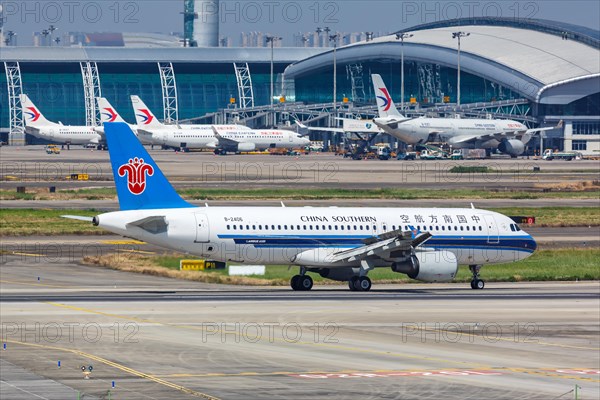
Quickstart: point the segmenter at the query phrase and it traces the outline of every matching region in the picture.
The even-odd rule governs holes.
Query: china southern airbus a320
[[[89,219],[95,225],[115,233],[167,248],[211,259],[244,264],[283,264],[299,266],[299,274],[290,279],[293,290],[310,290],[314,282],[308,273],[315,273],[332,280],[347,281],[351,290],[368,291],[372,286],[367,274],[375,268],[388,268],[423,282],[446,282],[455,279],[459,263],[469,265],[473,275],[472,289],[483,289],[484,281],[479,278],[480,267],[486,264],[514,262],[530,256],[536,248],[536,242],[508,217],[498,213],[474,208],[391,208],[299,207],[196,207],[182,200],[126,123],[105,123],[105,132],[121,211],[105,213]]]

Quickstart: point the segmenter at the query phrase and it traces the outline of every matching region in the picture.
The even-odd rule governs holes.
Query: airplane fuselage
[[[392,208],[232,207],[196,207],[192,208],[122,211],[102,214],[97,217],[95,224],[110,231],[157,245],[211,259],[249,264],[288,264],[330,267],[356,267],[360,262],[332,266],[327,260],[328,255],[344,250],[364,246],[362,240],[396,230],[411,231],[415,233],[428,232],[434,235],[422,246],[427,249],[449,251],[455,254],[459,264],[491,264],[518,261],[531,255],[537,246],[532,237],[518,227],[510,218],[498,213],[476,209]],[[164,218],[163,229],[154,224],[151,229],[135,226],[131,222],[159,216]],[[377,266],[390,266],[392,261],[380,260]]]
[[[61,144],[65,143],[76,144],[85,144],[92,143],[97,144],[101,142],[102,138],[100,134],[96,132],[94,127],[88,126],[74,126],[50,125],[48,126],[26,126],[26,132],[36,137]]]
[[[395,124],[387,125],[388,118],[377,118],[373,121],[386,132],[411,145],[428,143],[429,142],[445,142],[456,148],[497,148],[500,142],[494,139],[485,141],[465,142],[460,142],[462,136],[483,136],[501,132],[525,131],[527,128],[522,124],[518,122],[510,120],[506,120],[441,118],[418,118]]]
[[[146,132],[151,133],[154,144],[158,144],[173,147],[222,149],[234,151],[240,150],[233,147],[233,142],[241,143],[241,148],[245,145],[247,150],[262,150],[270,148],[292,148],[306,145],[309,140],[299,137],[294,131],[280,130],[253,130],[246,127],[231,125],[216,125],[214,130],[211,125],[198,125],[191,127],[186,126],[179,129],[167,127],[161,129],[143,130],[139,137],[148,140]],[[215,130],[225,140],[221,141],[215,134]]]

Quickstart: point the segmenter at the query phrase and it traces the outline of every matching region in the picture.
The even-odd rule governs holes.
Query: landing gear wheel
[[[479,279],[475,279],[471,281],[471,288],[474,289],[479,290],[484,289],[485,285],[485,283],[483,280]]]
[[[308,291],[312,289],[313,285],[313,280],[310,276],[306,275],[302,276],[301,275],[298,281],[299,290],[306,291]]]
[[[349,288],[351,291],[355,291],[359,290],[357,288],[359,277],[357,276],[352,276],[349,280],[348,282]]]
[[[363,291],[369,291],[371,288],[371,279],[366,276],[364,276],[359,278],[357,283],[358,285],[358,290]]]
[[[299,280],[303,277],[299,275],[296,275],[291,278],[290,283],[291,288],[295,291],[301,290],[300,286],[299,285]]]
[[[475,290],[480,290],[484,289],[485,285],[485,282],[481,279],[479,278],[479,274],[481,267],[481,265],[470,265],[469,268],[472,273],[471,288]]]

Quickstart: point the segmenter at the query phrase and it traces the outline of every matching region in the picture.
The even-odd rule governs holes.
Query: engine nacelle
[[[457,274],[458,264],[456,256],[451,251],[427,251],[423,252],[419,252],[412,256],[406,261],[392,264],[391,268],[395,272],[403,273],[411,278],[425,282],[448,282],[453,280]]]
[[[246,152],[253,151],[256,149],[256,145],[253,143],[249,143],[245,142],[243,143],[239,143],[237,147],[237,150],[240,152]]]
[[[523,153],[525,148],[525,144],[522,141],[514,139],[501,141],[498,147],[499,150],[504,153],[515,157]]]

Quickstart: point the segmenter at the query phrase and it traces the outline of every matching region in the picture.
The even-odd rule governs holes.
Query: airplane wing
[[[313,131],[320,131],[337,132],[341,132],[341,133],[345,132],[344,129],[340,128],[328,127],[312,127],[304,125],[300,122],[301,121],[296,120],[296,124],[302,129],[305,129]]]
[[[237,146],[240,142],[236,140],[222,136],[214,125],[212,125],[212,128],[216,138],[221,146],[229,147],[233,146]]]
[[[363,240],[365,245],[355,248],[334,253],[331,260],[332,263],[343,262],[348,263],[358,261],[365,259],[383,259],[388,261],[405,255],[401,254],[418,248],[433,236],[428,232],[419,234],[413,237],[411,232],[396,230],[374,237]]]

